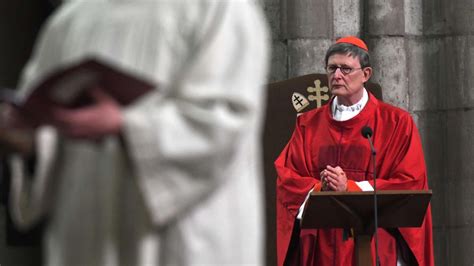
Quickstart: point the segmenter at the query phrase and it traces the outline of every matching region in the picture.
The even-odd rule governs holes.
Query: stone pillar
[[[438,50],[437,46],[424,36],[422,0],[407,0],[403,1],[393,0],[384,1],[370,0],[368,2],[366,17],[369,43],[369,49],[372,49],[372,63],[375,70],[372,80],[382,86],[385,101],[409,111],[413,117],[419,129],[423,144],[428,172],[428,180],[430,187],[433,191],[432,204],[432,211],[434,226],[435,249],[436,259],[439,263],[442,248],[437,225],[445,214],[445,194],[440,182],[446,174],[443,154],[446,154],[446,113],[437,111],[440,98],[434,85],[431,81],[433,77],[442,77],[439,73]]]
[[[433,191],[432,203],[435,256],[436,263],[440,265],[470,265],[474,263],[471,253],[474,248],[474,209],[473,205],[474,175],[474,157],[470,156],[474,148],[473,136],[474,129],[474,26],[472,16],[474,8],[473,0],[429,0],[381,1],[369,0],[367,14],[369,47],[372,51],[375,72],[373,81],[381,84],[384,90],[384,100],[407,110],[413,115],[420,130],[428,169],[429,183]]]
[[[272,82],[280,80],[283,80],[287,78],[287,48],[285,40],[282,37],[282,32],[281,28],[282,24],[282,11],[280,3],[280,0],[263,0],[263,7],[271,32],[271,61],[270,66],[269,81]]]
[[[282,9],[284,13],[282,31],[283,29],[283,38],[287,41],[288,49],[288,77],[293,77],[311,73],[324,73],[324,56],[327,49],[337,38],[346,35],[359,35],[361,31],[360,0],[343,0],[339,1],[323,0],[306,0],[298,1],[282,0]]]
[[[437,265],[474,265],[472,254],[474,247],[474,185],[474,158],[471,154],[474,150],[474,21],[474,4],[472,0],[433,0],[423,2],[423,29],[425,37],[426,47],[424,55],[426,73],[425,78],[426,86],[423,94],[426,108],[431,110],[431,115],[438,114],[442,135],[429,145],[443,145],[442,154],[438,156],[439,165],[430,164],[431,173],[439,171],[435,176],[433,187],[435,193],[439,195],[433,203],[433,212],[437,211],[434,222],[436,261]],[[425,134],[434,135],[433,131]]]
[[[404,2],[397,0],[378,1],[376,0],[369,0],[364,11],[365,18],[364,20],[367,31],[366,38],[371,56],[371,61],[374,71],[372,81],[382,85],[384,100],[397,106],[408,109],[408,81],[407,77],[408,73],[407,68],[407,51],[406,46],[408,43],[409,37],[405,35],[405,24],[404,22],[407,18],[404,13]]]

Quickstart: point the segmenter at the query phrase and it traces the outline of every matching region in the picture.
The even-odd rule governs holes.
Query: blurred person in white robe
[[[32,57],[24,69],[18,96],[25,97],[33,87],[51,72],[92,56],[153,81],[157,88],[130,105],[121,106],[99,87],[91,91],[94,104],[77,109],[48,106],[38,116],[35,125],[10,108],[3,112],[3,126],[13,130],[34,133],[34,141],[26,141],[27,146],[12,151],[11,160],[12,174],[10,202],[13,219],[19,228],[27,228],[44,218],[48,218],[44,239],[46,265],[263,265],[264,243],[263,197],[260,141],[269,48],[267,27],[260,9],[253,1],[222,1],[78,0],[64,2],[49,19],[42,30]],[[36,158],[34,171],[25,171],[25,157]]]

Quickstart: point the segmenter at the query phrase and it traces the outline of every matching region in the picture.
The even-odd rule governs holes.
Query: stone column
[[[433,77],[441,77],[438,72],[440,64],[436,62],[438,58],[438,49],[435,44],[424,36],[423,27],[423,5],[422,0],[390,0],[386,1],[368,0],[366,17],[369,43],[369,49],[372,49],[372,62],[374,69],[373,81],[381,84],[385,101],[409,111],[414,119],[419,129],[422,140],[428,172],[428,180],[430,187],[433,191],[432,204],[432,212],[434,224],[435,249],[436,257],[439,263],[441,244],[438,223],[445,214],[445,194],[440,182],[446,174],[443,154],[446,154],[446,113],[437,111],[440,98],[434,85],[431,81]]]
[[[422,138],[429,178],[429,183],[433,191],[432,203],[435,256],[436,263],[440,265],[472,265],[474,260],[470,254],[474,248],[474,200],[473,159],[470,155],[474,149],[474,70],[474,26],[472,16],[474,9],[472,0],[429,0],[382,1],[368,0],[368,26],[369,46],[372,50],[373,63],[375,70],[374,81],[380,83],[384,89],[384,100],[409,111],[415,119]]]
[[[470,0],[436,0],[428,1],[424,0],[423,5],[423,29],[425,37],[425,50],[423,54],[426,72],[424,81],[426,85],[423,94],[424,106],[431,111],[432,117],[436,114],[440,118],[438,127],[442,133],[428,145],[442,145],[441,153],[438,160],[430,165],[431,172],[436,179],[432,179],[434,192],[438,195],[433,203],[435,243],[436,261],[437,265],[474,265],[472,254],[474,247],[474,178],[474,158],[472,154],[474,150],[474,21],[474,3]],[[435,132],[426,132],[426,135],[435,136]]]
[[[410,38],[409,34],[405,28],[405,20],[409,18],[404,13],[404,1],[394,0],[381,1],[373,0],[369,0],[364,13],[367,32],[366,33],[366,38],[371,56],[371,60],[374,70],[372,81],[381,84],[383,90],[384,100],[405,109],[408,109],[408,90],[407,51],[408,42],[415,37]],[[416,36],[417,32],[413,32],[413,36]]]
[[[269,81],[272,82],[280,80],[283,80],[287,78],[287,48],[286,41],[284,40],[281,28],[282,28],[282,24],[283,10],[281,9],[280,0],[263,0],[263,6],[266,16],[269,25],[271,30],[271,57],[270,66]]]
[[[283,39],[287,42],[288,56],[288,78],[294,77],[311,73],[324,73],[324,56],[327,49],[337,38],[346,35],[359,35],[361,29],[360,0],[343,0],[339,1],[323,0],[299,0],[301,1],[281,0],[283,13],[282,24]]]

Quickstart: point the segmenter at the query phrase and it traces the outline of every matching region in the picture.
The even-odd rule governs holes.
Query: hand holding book
[[[102,60],[92,58],[88,58],[77,63],[58,69],[43,79],[33,88],[29,89],[30,93],[23,99],[19,99],[10,93],[1,93],[0,98],[13,103],[24,111],[32,113],[41,111],[36,104],[38,101],[60,105],[70,108],[74,108],[86,105],[90,103],[90,98],[86,91],[91,88],[98,87],[113,98],[121,105],[127,105],[154,89],[155,85],[151,82],[130,72],[120,68]]]
[[[99,88],[95,88],[86,92],[91,100],[91,104],[78,108],[68,108],[58,105],[53,105],[48,108],[49,115],[43,117],[43,121],[48,124],[55,126],[61,134],[73,138],[99,139],[105,136],[119,134],[121,129],[122,119],[121,109],[118,102]]]
[[[34,145],[34,130],[28,121],[24,120],[17,110],[10,105],[5,103],[0,103],[0,156],[4,156],[13,153],[22,154],[20,155],[28,156],[33,153]]]
[[[1,99],[12,104],[32,126],[44,124],[52,125],[58,129],[60,133],[69,137],[95,139],[108,135],[119,133],[121,124],[121,107],[129,104],[153,89],[155,85],[140,77],[96,59],[87,59],[76,64],[57,70],[38,83],[24,99],[19,99],[10,91],[3,91],[0,95]]]

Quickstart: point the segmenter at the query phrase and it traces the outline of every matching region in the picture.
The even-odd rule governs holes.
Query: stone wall
[[[368,44],[372,57],[372,64],[375,70],[372,81],[381,84],[385,101],[405,109],[411,113],[419,128],[423,143],[428,171],[430,187],[433,191],[432,205],[435,257],[437,265],[474,265],[474,259],[470,254],[474,247],[474,158],[471,154],[474,150],[474,1],[470,0],[318,0],[267,0],[263,3],[273,31],[273,52],[271,81],[281,80],[305,74],[323,71],[323,59],[326,48],[342,35],[356,35],[362,37]]]

